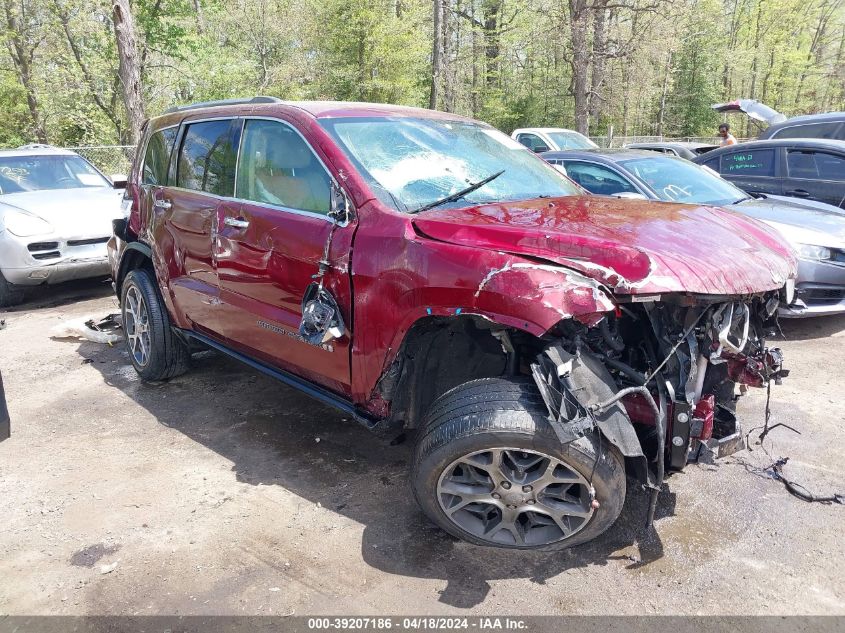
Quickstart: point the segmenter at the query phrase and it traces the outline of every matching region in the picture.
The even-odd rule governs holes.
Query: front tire
[[[186,343],[175,334],[171,326],[169,316],[156,288],[152,276],[147,270],[139,269],[130,272],[123,282],[121,307],[126,344],[132,364],[142,379],[149,381],[159,381],[175,377],[184,373],[189,368],[190,352]]]
[[[0,271],[0,307],[9,307],[17,305],[23,302],[24,298],[24,293],[23,289],[8,282]]]
[[[616,521],[624,505],[626,486],[624,462],[619,452],[595,432],[563,446],[547,420],[547,411],[533,381],[524,379],[484,378],[460,385],[440,397],[432,407],[414,453],[411,476],[414,495],[426,515],[448,533],[475,544],[506,548],[555,550],[581,544],[599,536]],[[591,484],[599,507],[594,509]]]

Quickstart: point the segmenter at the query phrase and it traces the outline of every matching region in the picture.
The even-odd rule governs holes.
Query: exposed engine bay
[[[735,414],[737,384],[743,393],[747,386],[762,387],[787,375],[779,348],[766,348],[766,338],[777,331],[778,294],[768,293],[748,298],[725,298],[718,302],[709,297],[663,297],[661,301],[619,303],[615,313],[607,315],[593,328],[573,320],[562,322],[559,338],[544,350],[530,368],[549,411],[549,420],[562,442],[573,441],[596,427],[621,452],[633,473],[652,493],[651,522],[657,494],[667,470],[681,470],[689,460],[723,457],[743,448],[743,436]]]

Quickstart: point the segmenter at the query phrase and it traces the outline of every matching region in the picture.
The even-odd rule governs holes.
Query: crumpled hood
[[[747,200],[730,207],[742,213],[760,220],[777,229],[792,244],[799,243],[823,246],[830,248],[845,248],[845,211],[823,203],[818,206],[813,206],[798,202],[793,203],[783,198],[765,197],[767,198]]]
[[[107,187],[33,191],[0,195],[0,215],[8,208],[18,211],[23,211],[44,219],[54,227],[54,234],[65,239],[77,239],[109,236],[112,232],[111,221],[122,217],[120,205],[123,192]]]
[[[795,276],[794,252],[776,231],[742,215],[712,207],[582,196],[482,205],[460,209],[434,210],[415,216],[412,222],[422,234],[441,241],[518,254],[553,262],[581,272],[621,293],[640,294],[671,292],[685,292],[707,294],[748,294],[782,287],[787,278]]]

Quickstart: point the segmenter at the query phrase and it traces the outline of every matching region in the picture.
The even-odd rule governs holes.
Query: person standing
[[[730,132],[730,128],[729,124],[725,123],[721,123],[718,128],[718,134],[722,139],[719,146],[727,146],[737,144],[737,140]]]

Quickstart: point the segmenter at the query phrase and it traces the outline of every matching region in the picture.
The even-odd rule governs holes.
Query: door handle
[[[162,199],[155,199],[154,206],[156,209],[167,210],[171,209],[172,205],[169,201]]]
[[[231,227],[241,229],[246,229],[249,225],[249,221],[240,218],[226,217],[224,220],[224,224]]]
[[[786,195],[803,198],[807,198],[811,195],[808,191],[801,189],[797,189],[786,192]]]

